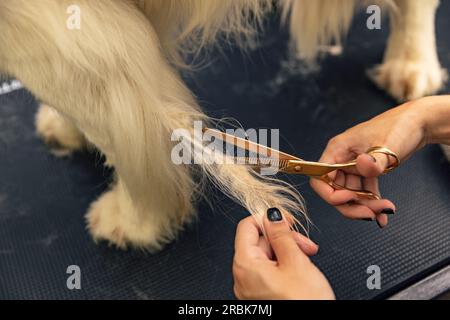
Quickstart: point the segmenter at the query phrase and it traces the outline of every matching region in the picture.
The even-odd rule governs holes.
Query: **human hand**
[[[268,299],[334,299],[334,294],[326,278],[316,266],[312,263],[307,256],[317,254],[318,248],[311,240],[292,230],[288,222],[283,217],[278,209],[268,209],[268,217],[264,217],[264,228],[266,235],[266,239],[252,216],[241,221],[238,225],[235,242],[235,254],[233,264],[234,288],[235,295],[239,299],[263,300]]]
[[[405,160],[420,148],[426,144],[425,113],[427,109],[423,105],[428,105],[434,103],[428,98],[408,103],[393,109],[350,129],[330,140],[319,161],[332,164],[350,162],[356,158],[356,169],[335,172],[330,177],[338,184],[353,189],[363,189],[380,195],[378,183],[378,178],[393,161],[390,157],[383,154],[377,154],[369,155],[364,153],[370,148],[376,146],[383,146],[395,152],[401,161]],[[324,182],[317,179],[311,179],[311,187],[326,201],[332,205],[346,217],[354,219],[367,220],[376,220],[380,227],[386,226],[388,222],[388,215],[394,214],[396,210],[395,205],[387,199],[375,200],[362,199],[354,192],[346,190],[336,190]]]

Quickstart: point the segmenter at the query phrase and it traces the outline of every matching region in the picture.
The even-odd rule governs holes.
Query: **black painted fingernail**
[[[381,212],[382,214],[393,215],[395,214],[395,211],[393,209],[387,208],[385,210],[384,208]]]
[[[274,222],[278,222],[282,221],[283,217],[279,209],[277,208],[271,208],[267,210],[267,216],[269,220],[269,221]]]

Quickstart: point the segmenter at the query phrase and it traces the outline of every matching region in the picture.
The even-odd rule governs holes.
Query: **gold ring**
[[[392,171],[397,168],[400,164],[400,160],[397,154],[385,147],[378,146],[374,147],[373,147],[368,150],[367,151],[368,154],[376,154],[374,153],[384,154],[389,157],[391,157],[395,160],[393,164],[389,164],[389,166],[384,170],[384,174],[388,173]]]

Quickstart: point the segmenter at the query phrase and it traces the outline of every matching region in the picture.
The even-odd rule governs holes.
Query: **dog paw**
[[[50,148],[53,154],[61,157],[70,155],[75,151],[82,149],[86,143],[84,136],[75,126],[60,115],[55,109],[43,104],[40,106],[36,116],[36,125],[37,133]]]
[[[95,201],[91,206],[86,216],[87,226],[90,233],[95,241],[108,241],[109,244],[124,250],[130,247],[135,248],[144,249],[151,252],[155,252],[161,249],[163,245],[173,239],[176,233],[168,231],[162,224],[157,225],[158,219],[146,219],[145,216],[132,211],[133,209],[128,201],[123,201],[115,188],[103,194],[97,201]],[[162,215],[159,218],[165,219],[166,217]]]
[[[372,80],[379,88],[383,89],[400,102],[412,100],[437,93],[442,87],[447,79],[447,72],[439,66],[437,62],[429,63],[426,61],[419,61],[401,60],[394,60],[388,61],[368,71],[369,76]]]

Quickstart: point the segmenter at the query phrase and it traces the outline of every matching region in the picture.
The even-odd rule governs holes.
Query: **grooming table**
[[[233,299],[231,268],[235,227],[247,213],[222,195],[214,194],[213,209],[204,203],[199,206],[200,218],[182,232],[180,238],[155,255],[138,251],[119,251],[103,243],[96,245],[89,236],[83,217],[90,203],[107,188],[111,173],[102,167],[100,156],[93,154],[77,154],[68,159],[54,158],[36,135],[33,124],[37,103],[27,91],[21,89],[0,93],[0,299]],[[287,52],[287,35],[278,30],[278,21],[270,22],[259,47],[243,55],[237,50],[225,49],[225,55],[211,54],[217,60],[209,67],[186,79],[209,114],[218,117],[229,116],[237,118],[245,128],[281,128],[281,149],[311,160],[318,159],[330,137],[397,104],[373,85],[365,76],[365,69],[380,62],[388,30],[372,31],[366,29],[364,16],[359,16],[355,21],[343,55],[325,58],[319,73],[310,73],[304,65],[289,58]],[[422,280],[447,266],[450,262],[450,166],[439,147],[433,146],[424,149],[392,174],[382,179],[383,194],[397,204],[398,211],[386,229],[380,230],[376,223],[346,220],[314,194],[304,177],[287,177],[299,188],[306,200],[313,225],[310,236],[320,245],[320,252],[313,260],[329,279],[339,299],[363,299],[386,298]],[[438,20],[438,39],[441,61],[450,70],[450,22],[446,17],[450,12],[450,3],[443,1]],[[381,270],[381,290],[369,290],[366,285],[367,267],[377,265]],[[81,270],[81,290],[69,290],[66,285],[69,265],[78,265]],[[444,284],[432,297],[450,288],[450,283]]]

